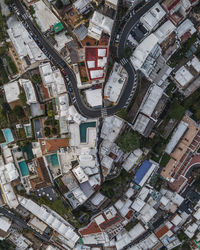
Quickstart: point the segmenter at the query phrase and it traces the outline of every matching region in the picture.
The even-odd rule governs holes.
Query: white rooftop
[[[177,35],[179,39],[187,32],[190,32],[191,35],[195,33],[196,31],[195,27],[194,26],[194,25],[190,19],[185,19],[187,20],[183,20],[185,21],[181,23],[177,28]]]
[[[23,86],[26,96],[28,105],[29,104],[34,103],[37,103],[37,98],[35,92],[35,90],[31,81],[27,79],[19,79],[19,82],[21,86]]]
[[[131,61],[134,66],[136,69],[140,69],[144,63],[147,57],[151,52],[157,44],[159,40],[155,35],[155,34],[152,33],[139,44],[134,51],[132,57],[131,56]]]
[[[166,14],[166,13],[159,3],[156,3],[153,7],[142,16],[140,20],[149,31],[150,31],[155,28],[155,27],[161,20]]]
[[[97,70],[90,70],[90,73],[91,79],[102,78],[104,74],[104,70],[99,70],[101,69]]]
[[[141,149],[137,149],[133,151],[123,163],[122,166],[127,172],[131,170],[141,156],[143,152],[142,151]]]
[[[7,102],[9,103],[19,100],[19,96],[20,92],[19,86],[17,81],[13,81],[3,85],[4,89]]]
[[[7,232],[10,227],[12,223],[11,222],[7,217],[1,216],[0,217],[0,230],[1,230],[5,232]]]
[[[142,114],[139,114],[136,121],[134,125],[134,130],[135,130],[142,134],[144,133],[147,126],[149,124],[150,118],[149,118],[146,116]]]
[[[100,89],[96,89],[94,90],[90,89],[85,91],[86,97],[88,104],[92,107],[102,106],[102,90]]]
[[[36,17],[36,21],[40,27],[42,31],[42,32],[46,32],[49,29],[55,24],[59,22],[59,20],[48,7],[42,0],[38,1],[31,5],[33,6],[35,11],[34,16]]]
[[[146,115],[149,116],[151,116],[155,108],[163,94],[163,89],[156,85],[152,85],[154,86],[150,88],[147,98],[144,103],[141,109],[141,112]]]
[[[175,32],[176,26],[169,20],[167,20],[164,24],[159,27],[154,33],[157,38],[159,39],[158,42],[158,43],[162,43],[174,30]]]
[[[140,218],[143,222],[144,223],[146,224],[147,223],[154,217],[157,212],[157,210],[156,210],[148,204],[145,204],[145,205],[140,212]]]
[[[72,171],[76,177],[80,184],[81,183],[88,181],[88,177],[80,166],[79,165],[75,167],[75,169],[74,167]]]
[[[171,153],[174,149],[177,144],[186,131],[188,127],[188,124],[185,122],[183,121],[182,120],[174,131],[170,140],[166,147],[165,152],[169,154],[171,154]]]
[[[193,76],[188,69],[184,66],[183,66],[178,70],[177,70],[174,77],[181,87],[185,87],[194,77]]]

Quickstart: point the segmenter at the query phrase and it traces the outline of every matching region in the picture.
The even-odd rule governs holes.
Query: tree
[[[129,47],[125,47],[124,51],[124,55],[126,58],[130,58],[132,56],[133,52],[133,48]]]
[[[117,141],[117,145],[125,152],[130,152],[138,148],[139,148],[140,144],[139,142],[139,138],[137,134],[134,132],[130,131],[120,136]]]
[[[57,5],[55,6],[59,9],[62,9],[63,8],[63,4],[61,0],[57,0],[55,5]]]
[[[19,97],[22,105],[25,106],[26,106],[27,102],[26,96],[24,92],[23,92],[19,94]]]
[[[50,135],[51,131],[49,127],[45,127],[44,130],[46,138],[47,137]]]
[[[123,119],[126,120],[127,120],[127,117],[128,113],[126,109],[121,109],[117,112],[117,116],[118,116]]]
[[[57,128],[53,127],[52,130],[52,132],[55,136],[57,133]]]
[[[24,111],[22,107],[18,105],[16,105],[13,110],[13,111],[19,119],[21,119],[25,117],[25,115]]]
[[[34,74],[31,78],[32,83],[35,84],[43,82],[42,81],[41,76],[38,74]]]

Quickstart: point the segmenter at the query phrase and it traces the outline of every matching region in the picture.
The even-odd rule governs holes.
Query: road
[[[150,1],[127,21],[120,39],[119,44],[117,51],[118,57],[121,58],[120,62],[127,72],[128,74],[128,79],[125,87],[122,93],[118,102],[115,106],[99,109],[90,108],[85,104],[77,87],[77,82],[76,77],[73,71],[60,55],[57,52],[47,41],[40,32],[34,25],[28,14],[24,8],[20,0],[15,0],[15,5],[19,12],[18,16],[20,20],[26,24],[26,28],[31,36],[32,36],[37,43],[41,49],[46,49],[48,56],[52,63],[61,68],[66,72],[70,80],[73,91],[70,95],[71,99],[74,100],[73,103],[76,107],[80,114],[87,118],[97,118],[116,114],[118,110],[127,106],[131,100],[137,86],[137,77],[136,72],[130,60],[123,58],[123,54],[126,41],[131,30],[137,23],[141,16],[153,6],[159,0],[152,0]]]

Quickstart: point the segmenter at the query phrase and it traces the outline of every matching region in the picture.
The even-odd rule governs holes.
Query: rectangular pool
[[[32,129],[31,124],[25,124],[24,126],[25,132],[27,137],[32,137]]]
[[[58,167],[59,165],[58,157],[56,153],[51,155],[46,156],[48,163],[52,165],[54,167]]]
[[[79,127],[80,131],[80,139],[81,143],[85,143],[86,142],[87,134],[87,128],[94,127],[95,129],[96,125],[96,122],[89,122],[85,123],[81,123]]]
[[[7,144],[13,142],[14,140],[14,138],[10,128],[5,128],[7,129],[2,129],[2,131],[6,140],[6,142]]]
[[[26,176],[30,175],[29,174],[29,170],[27,165],[25,161],[22,161],[18,163],[19,165],[20,170],[23,177]]]

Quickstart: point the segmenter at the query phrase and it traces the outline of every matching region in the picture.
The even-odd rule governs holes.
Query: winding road
[[[49,43],[40,32],[34,25],[27,12],[23,6],[20,0],[14,0],[15,5],[17,9],[18,18],[24,23],[27,30],[37,43],[40,48],[46,50],[49,58],[51,62],[66,72],[71,84],[73,91],[70,95],[71,99],[74,100],[73,104],[75,105],[80,114],[87,118],[97,118],[116,114],[119,109],[126,107],[129,103],[136,89],[137,85],[137,77],[136,72],[130,60],[123,57],[124,47],[125,49],[127,39],[130,32],[138,22],[141,16],[151,8],[159,0],[151,0],[142,8],[138,12],[134,13],[132,17],[128,20],[121,34],[116,54],[122,66],[124,67],[128,74],[128,79],[118,102],[115,106],[109,107],[103,107],[100,109],[91,108],[87,106],[82,98],[78,88],[77,87],[77,82],[76,77],[73,71],[70,67],[53,47]]]

